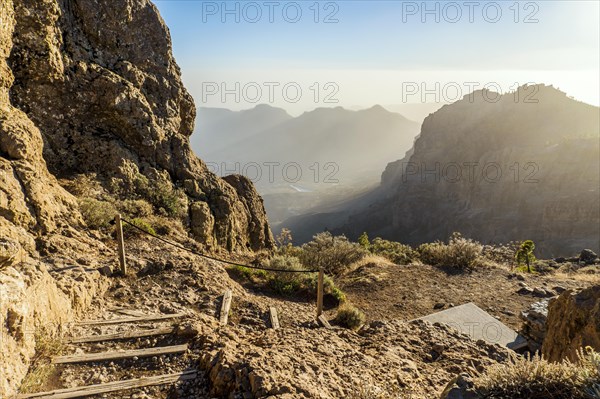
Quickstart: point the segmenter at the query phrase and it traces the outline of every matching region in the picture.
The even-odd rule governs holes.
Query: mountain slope
[[[381,236],[412,244],[447,238],[455,230],[484,242],[504,242],[512,240],[534,239],[540,255],[555,256],[577,252],[585,247],[599,249],[600,225],[599,111],[596,107],[575,101],[551,86],[539,85],[519,88],[519,92],[502,95],[497,102],[488,101],[496,94],[478,91],[453,104],[445,106],[425,120],[410,159],[391,163],[386,169],[377,199],[356,210],[338,208],[337,230],[355,237],[366,230],[372,236]],[[522,100],[535,92],[537,101],[531,104]],[[515,101],[517,94],[522,101]]]
[[[215,132],[198,132],[199,138],[193,139],[194,149],[203,155],[208,161],[246,164],[252,162],[260,164],[267,162],[277,162],[281,165],[275,171],[276,183],[283,184],[296,182],[295,168],[289,170],[289,175],[283,176],[283,165],[294,162],[300,165],[302,176],[297,182],[322,188],[338,180],[340,184],[351,185],[364,180],[372,182],[378,180],[382,168],[400,152],[409,150],[419,125],[397,114],[389,112],[379,106],[359,111],[351,111],[341,108],[319,108],[295,118],[284,120],[274,126],[260,130],[249,126],[243,136],[236,128],[219,132],[225,141],[237,143],[226,148],[209,147],[210,139],[206,139],[207,146],[202,147],[203,135],[214,138]],[[212,126],[236,126],[242,115],[234,113],[232,121],[221,120]],[[273,188],[273,184],[265,176],[256,183],[265,192]],[[265,113],[265,107],[246,111],[244,115],[247,120],[250,114]],[[268,124],[272,124],[273,118],[260,122],[261,128]],[[263,168],[263,176],[267,173],[267,168]],[[235,140],[228,138],[234,136]]]

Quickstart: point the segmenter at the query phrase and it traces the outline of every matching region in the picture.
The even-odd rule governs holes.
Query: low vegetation
[[[409,264],[419,259],[419,254],[409,246],[398,242],[390,241],[379,238],[375,238],[368,248],[371,253],[381,256],[399,265]]]
[[[369,252],[359,244],[350,241],[344,236],[334,236],[329,232],[323,232],[314,236],[313,240],[303,245],[299,254],[299,258],[304,265],[310,265],[311,268],[322,268],[329,275],[337,276],[342,274],[347,271],[349,266],[365,257]]]
[[[419,254],[421,261],[432,266],[443,266],[452,267],[461,270],[466,270],[474,268],[485,263],[482,253],[483,247],[480,243],[463,237],[458,233],[454,233],[447,244],[439,241],[419,246],[417,250]]]
[[[477,376],[474,380],[475,389],[483,398],[546,399],[571,399],[600,398],[600,354],[588,348],[584,351],[580,351],[579,362],[573,363],[566,360],[560,363],[551,363],[538,356],[532,358],[522,357],[514,357],[510,363],[491,366],[484,374]]]
[[[338,324],[344,327],[351,329],[357,329],[365,323],[366,318],[364,313],[360,310],[354,306],[348,303],[344,303],[338,308],[337,315],[335,321]]]
[[[109,228],[117,213],[117,211],[113,203],[107,201],[99,200],[92,198],[84,198],[79,201],[80,211],[87,226],[92,229],[105,229]]]
[[[536,260],[535,256],[533,252],[535,248],[534,242],[530,240],[527,240],[522,243],[517,251],[516,250],[515,258],[520,268],[525,269],[522,271],[526,271],[531,274],[533,270],[531,266]]]
[[[54,383],[58,378],[58,371],[56,365],[51,363],[52,357],[60,355],[64,349],[64,343],[48,330],[40,327],[35,333],[35,338],[36,344],[35,351],[35,355],[31,363],[29,371],[25,378],[22,382],[19,389],[21,393],[27,393],[38,392],[55,388]]]

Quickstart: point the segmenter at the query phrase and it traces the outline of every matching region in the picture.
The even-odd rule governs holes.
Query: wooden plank
[[[53,357],[52,363],[57,364],[76,363],[102,361],[123,359],[135,357],[148,357],[185,352],[188,347],[186,343],[182,345],[179,345],[163,347],[150,348],[134,350],[114,351],[110,352],[90,353],[71,355]]]
[[[139,330],[127,331],[110,334],[98,335],[92,335],[70,338],[65,341],[68,343],[80,343],[99,342],[115,340],[138,338],[170,334],[174,332],[175,328],[171,326],[165,327],[153,329]]]
[[[93,320],[83,321],[76,324],[79,326],[84,326],[105,325],[127,323],[145,322],[152,321],[166,320],[176,318],[180,318],[188,315],[184,313],[177,313],[175,314],[168,314],[148,315],[136,317],[117,318],[113,319],[103,320]]]
[[[232,299],[232,292],[231,290],[227,290],[224,295],[220,313],[220,324],[223,325],[227,325],[228,321],[229,312],[231,307]]]
[[[78,398],[87,396],[107,393],[138,388],[175,383],[175,382],[195,379],[197,370],[189,370],[183,372],[170,374],[119,381],[79,387],[62,389],[46,392],[30,394],[21,394],[16,397],[19,399],[29,399],[33,398],[48,399],[63,399]]]
[[[274,307],[270,307],[270,315],[271,327],[274,329],[279,329],[280,327],[280,325],[276,308]]]
[[[145,313],[140,311],[123,308],[115,308],[110,310],[124,315],[137,317],[141,317],[146,315]]]
[[[320,315],[317,319],[322,326],[328,329],[331,329],[332,327],[328,321],[325,317],[324,315]]]

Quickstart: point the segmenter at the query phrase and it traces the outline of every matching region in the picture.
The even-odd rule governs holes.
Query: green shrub
[[[305,273],[289,272],[270,272],[269,283],[273,290],[284,295],[290,295],[299,292],[304,286],[307,276]],[[306,270],[298,258],[286,255],[276,255],[269,261],[268,266],[270,268],[289,271],[297,271]]]
[[[373,254],[382,256],[394,263],[399,264],[407,264],[417,260],[419,256],[417,252],[413,250],[410,246],[395,242],[386,240],[379,238],[375,238],[371,244],[369,249]]]
[[[483,264],[482,253],[483,248],[481,244],[472,240],[464,238],[458,233],[453,233],[448,244],[438,241],[433,243],[423,244],[417,249],[422,262],[434,266],[444,266],[453,267],[461,270],[473,268]]]
[[[148,233],[153,235],[157,235],[155,229],[151,226],[149,222],[143,219],[138,218],[134,218],[131,223]],[[126,223],[123,226],[123,232],[124,236],[129,237],[133,237],[142,236],[143,234],[141,231]]]
[[[340,275],[344,273],[350,265],[364,258],[368,252],[358,244],[350,242],[345,236],[333,236],[328,232],[323,232],[314,236],[312,241],[303,245],[300,257],[302,263],[311,269],[320,268],[322,267],[327,274],[332,275]]]
[[[538,356],[531,358],[522,357],[514,358],[507,364],[500,364],[489,367],[484,374],[477,376],[474,380],[475,389],[479,392],[482,397],[491,398],[538,399],[571,399],[600,398],[600,355],[589,348],[581,352],[579,361],[573,363],[565,360],[559,363],[551,363]]]
[[[365,322],[366,318],[363,312],[354,306],[348,303],[345,303],[338,308],[337,314],[335,322],[344,327],[352,329],[356,329],[360,327]]]
[[[532,273],[531,264],[536,261],[535,255],[533,253],[535,246],[534,242],[531,240],[527,240],[520,244],[519,248],[515,254],[515,258],[519,266],[526,266],[527,272]]]
[[[359,238],[358,237],[358,242],[363,248],[368,250],[371,244],[370,243],[369,238],[366,232],[363,232]]]
[[[117,214],[117,211],[112,203],[91,198],[84,198],[79,201],[80,211],[87,226],[92,229],[104,229],[109,228],[111,223]]]
[[[297,273],[275,272],[269,271],[266,276],[270,287],[276,292],[282,295],[295,295],[303,293],[312,296],[316,296],[318,283],[318,273]],[[298,258],[287,255],[275,255],[269,262],[267,267],[280,270],[294,270],[292,271],[306,270],[306,267],[301,264]],[[346,299],[345,295],[335,284],[333,280],[330,276],[324,275],[323,287],[325,295],[331,295],[339,303],[343,303]],[[242,273],[247,273],[246,270],[241,270]],[[243,268],[249,270],[251,269]]]
[[[151,189],[150,187],[149,197],[154,206],[159,209],[163,209],[168,216],[175,217],[181,216],[184,210],[184,195],[182,191],[175,188],[173,186],[169,181],[159,180]]]
[[[145,200],[139,199],[135,200],[129,199],[122,202],[121,209],[122,213],[130,217],[145,217],[153,215],[153,210],[152,205]]]
[[[283,228],[279,234],[275,238],[277,245],[277,252],[280,254],[288,254],[289,250],[293,247],[292,241],[293,239],[292,235],[291,230],[287,229],[288,228]]]
[[[518,249],[520,243],[514,242],[510,242],[505,244],[484,245],[482,251],[482,256],[486,259],[497,264],[506,265],[510,266],[512,268],[515,264],[515,253]]]

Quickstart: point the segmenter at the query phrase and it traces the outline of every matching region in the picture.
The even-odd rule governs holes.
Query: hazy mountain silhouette
[[[496,97],[496,93],[477,91],[450,105],[445,106],[425,119],[412,153],[409,157],[389,164],[383,175],[382,184],[377,189],[335,207],[315,209],[304,217],[297,217],[281,224],[296,231],[296,237],[305,240],[325,227],[355,237],[366,230],[370,236],[380,236],[413,244],[447,238],[455,230],[484,242],[505,242],[511,240],[532,239],[538,243],[539,253],[547,255],[569,254],[587,247],[598,250],[600,231],[600,133],[599,108],[575,100],[551,86],[538,85],[520,88],[518,92],[502,95],[494,102],[488,99]],[[456,179],[458,169],[462,174]]]
[[[199,126],[191,140],[193,149],[205,160],[219,165],[223,162],[227,163],[227,174],[235,170],[234,163],[240,163],[240,171],[244,173],[244,165],[257,164],[261,166],[262,176],[254,182],[265,199],[265,204],[272,224],[327,201],[337,202],[378,183],[383,168],[400,153],[409,150],[419,129],[419,124],[379,106],[357,111],[347,110],[341,107],[331,108],[318,108],[294,118],[290,116],[283,110],[265,105],[261,105],[249,110],[238,112],[221,109],[201,108],[198,115]],[[274,180],[269,179],[270,169],[263,164],[272,162],[279,164],[272,169]],[[302,176],[297,176],[298,168],[293,165],[284,175],[284,165],[298,164]],[[247,172],[250,178],[256,178],[256,168],[250,167]]]
[[[247,111],[237,112],[208,109],[200,109],[199,119],[206,118],[192,138],[192,146],[206,161],[231,163],[235,162],[248,163],[280,162],[281,166],[294,161],[302,167],[302,177],[298,183],[308,185],[313,189],[323,189],[337,181],[343,185],[353,185],[358,182],[377,182],[382,170],[388,162],[410,148],[419,128],[418,124],[378,106],[358,111],[351,111],[340,107],[332,108],[318,108],[294,118],[289,117],[283,110],[263,105]],[[266,178],[256,183],[265,192],[270,192],[275,188]],[[292,179],[281,179],[279,170],[277,183],[283,184],[293,182],[296,173],[292,173]],[[320,173],[316,177],[315,162],[319,163]]]

